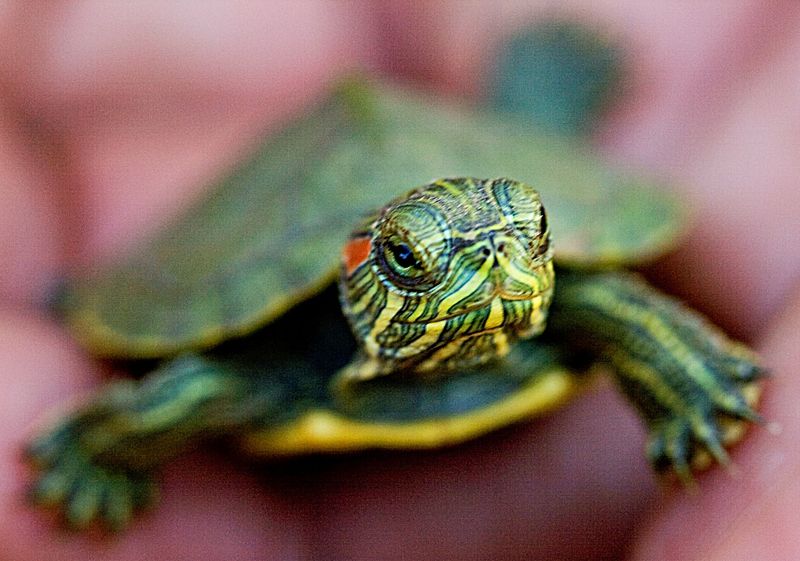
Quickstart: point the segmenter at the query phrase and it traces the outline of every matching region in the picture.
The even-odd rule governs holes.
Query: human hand
[[[36,306],[58,267],[92,262],[112,254],[164,221],[264,128],[297,111],[345,69],[364,65],[382,68],[447,93],[476,93],[487,46],[540,10],[525,3],[336,3],[308,1],[247,8],[231,3],[210,4],[201,14],[173,4],[42,6],[11,2],[0,15],[5,55],[0,63],[0,174],[7,199],[0,209],[0,233],[7,266],[1,271],[0,351],[6,374],[0,421],[0,545],[8,559],[237,559],[258,558],[439,559],[616,558],[631,548],[633,558],[787,559],[800,553],[793,515],[798,496],[800,453],[790,437],[800,424],[792,397],[800,395],[789,369],[799,359],[800,294],[790,295],[800,266],[796,241],[799,235],[795,129],[800,36],[790,31],[799,14],[791,3],[675,9],[625,2],[593,9],[574,3],[588,21],[606,21],[636,53],[631,97],[609,121],[599,137],[612,155],[673,175],[697,208],[698,225],[685,248],[656,270],[660,279],[760,349],[773,369],[762,411],[785,428],[779,437],[757,427],[733,453],[741,475],[734,480],[719,468],[701,477],[699,496],[658,493],[642,454],[643,431],[633,414],[610,389],[587,395],[560,413],[452,450],[334,458],[267,467],[263,476],[210,453],[197,453],[166,468],[162,504],[121,536],[101,541],[63,534],[21,499],[26,476],[18,452],[33,423],[47,408],[87,389],[99,379],[98,369]]]

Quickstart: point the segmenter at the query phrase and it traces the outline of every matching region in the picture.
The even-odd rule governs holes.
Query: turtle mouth
[[[472,303],[456,311],[437,316],[428,321],[395,319],[395,323],[410,325],[423,323],[427,324],[439,322],[444,322],[464,316],[485,309],[490,309],[495,301],[500,301],[501,305],[505,301],[511,301],[515,302],[524,301],[533,301],[539,298],[544,298],[550,289],[544,289],[531,294],[512,294],[504,293],[501,289],[497,288],[492,295],[478,302]]]

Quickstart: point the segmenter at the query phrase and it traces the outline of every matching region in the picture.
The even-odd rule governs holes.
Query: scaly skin
[[[112,530],[121,529],[129,523],[134,512],[152,504],[156,495],[152,474],[154,470],[200,440],[235,431],[268,408],[253,391],[248,381],[197,355],[186,355],[165,363],[140,382],[129,380],[113,383],[92,400],[31,441],[25,452],[41,473],[29,492],[33,501],[44,506],[63,507],[63,517],[70,527],[83,528],[99,518]]]
[[[582,348],[592,349],[611,364],[622,391],[637,408],[649,428],[648,458],[657,470],[662,471],[671,467],[686,484],[692,482],[690,463],[699,449],[703,449],[721,464],[730,463],[724,447],[724,431],[720,421],[726,417],[759,423],[760,418],[745,398],[744,389],[765,373],[755,354],[742,344],[732,341],[700,315],[673,299],[656,291],[636,275],[625,272],[594,272],[559,271],[553,316],[549,328],[553,335]]]

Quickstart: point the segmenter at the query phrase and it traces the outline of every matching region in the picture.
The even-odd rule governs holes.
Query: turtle
[[[679,242],[687,215],[680,201],[648,180],[610,169],[572,138],[540,133],[519,120],[484,114],[373,81],[350,80],[273,138],[171,226],[115,262],[70,278],[59,291],[53,306],[81,344],[97,357],[130,363],[143,377],[112,381],[85,402],[41,427],[25,450],[35,469],[30,494],[36,503],[55,507],[70,526],[124,528],[138,512],[154,502],[157,467],[203,439],[227,439],[251,455],[273,457],[379,448],[430,448],[455,444],[554,409],[583,389],[596,371],[608,371],[640,414],[649,432],[646,454],[655,468],[691,482],[695,467],[729,461],[727,449],[759,415],[755,409],[764,370],[756,354],[680,302],[656,289],[630,268],[658,257]]]

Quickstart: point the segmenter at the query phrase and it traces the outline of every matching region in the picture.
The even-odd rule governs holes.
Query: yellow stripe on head
[[[414,190],[381,210],[369,227],[356,232],[345,253],[355,265],[347,268],[341,282],[343,307],[367,355],[382,363],[377,370],[385,374],[399,369],[448,371],[505,354],[515,339],[542,331],[553,288],[552,254],[549,250],[543,209],[537,193],[528,186],[506,179],[449,178],[439,180]],[[523,306],[512,303],[525,300],[530,304]],[[369,244],[359,239],[368,235]]]

